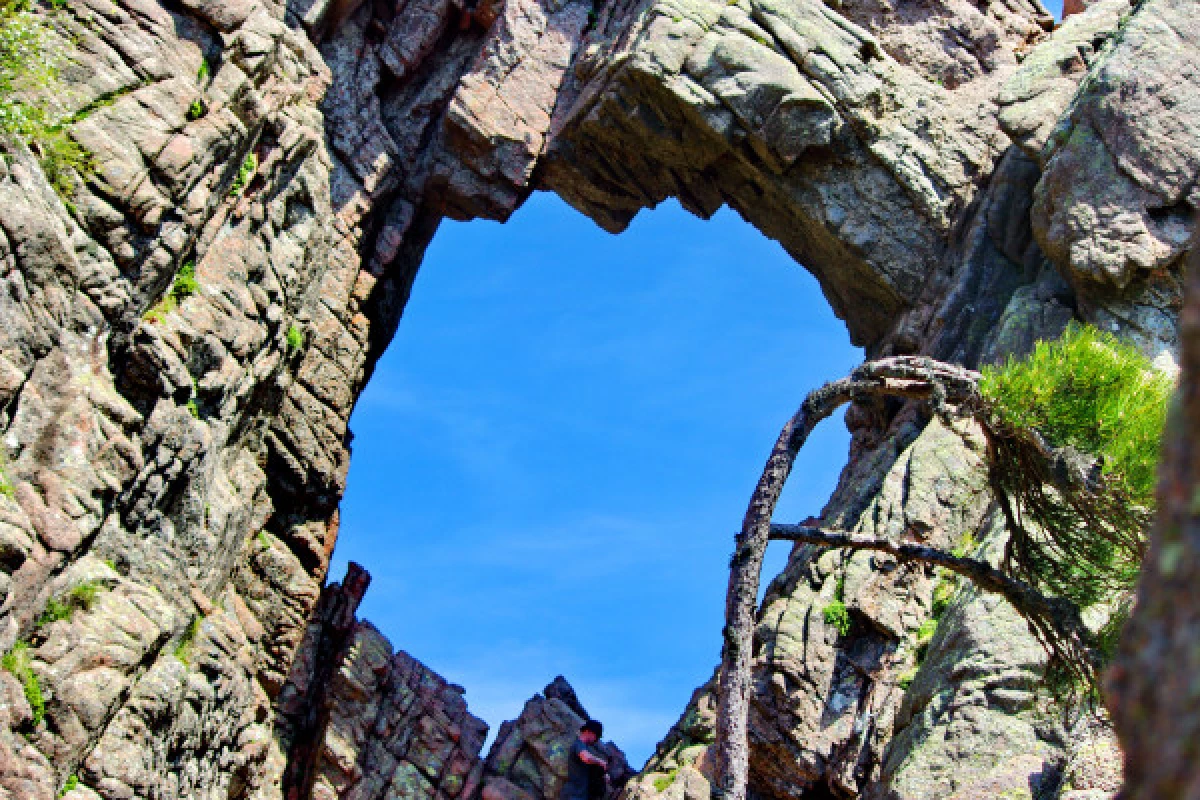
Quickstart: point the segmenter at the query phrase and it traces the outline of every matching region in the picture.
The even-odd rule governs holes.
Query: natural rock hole
[[[730,537],[740,523],[745,498],[775,430],[809,388],[838,375],[862,359],[810,276],[777,246],[726,209],[707,222],[689,215],[673,201],[640,216],[626,234],[608,235],[551,195],[537,195],[507,223],[444,223],[427,253],[402,322],[352,417],[353,457],[331,576],[340,578],[349,559],[366,565],[375,579],[359,611],[396,644],[466,690],[470,709],[495,729],[558,672],[565,675],[636,766],[646,758],[717,661]],[[792,484],[779,518],[796,520],[820,511],[845,460],[850,435],[837,420],[821,427]],[[789,547],[776,544],[767,577],[781,570]]]

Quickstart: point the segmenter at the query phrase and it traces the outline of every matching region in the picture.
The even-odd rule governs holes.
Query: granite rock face
[[[974,365],[1022,352],[1076,318],[1101,324],[1172,363],[1200,161],[1200,33],[1187,0],[1090,2],[1057,30],[1036,0],[881,2],[874,0],[369,0],[80,0],[45,13],[64,59],[61,88],[48,101],[96,165],[70,189],[53,187],[30,148],[5,140],[0,177],[0,644],[11,668],[0,672],[0,798],[50,799],[72,779],[72,798],[551,798],[560,784],[562,743],[584,712],[570,691],[552,683],[482,756],[485,731],[454,688],[354,616],[366,575],[326,586],[350,451],[349,413],[401,317],[425,248],[443,217],[506,219],[534,189],[554,190],[609,231],[670,195],[701,216],[729,204],[816,274],[831,304],[869,354],[922,353]],[[1009,608],[960,587],[928,638],[940,576],[873,558],[797,549],[770,589],[759,624],[752,781],[759,798],[1013,796],[1056,790],[1083,734],[1045,724],[1033,693],[1043,657]],[[831,525],[955,546],[969,533],[990,553],[998,546],[975,433],[931,423],[923,408],[865,403],[850,408],[851,458],[822,518]],[[703,686],[628,795],[698,798],[708,793],[712,690]],[[826,624],[822,609],[835,599],[849,609],[849,631]]]

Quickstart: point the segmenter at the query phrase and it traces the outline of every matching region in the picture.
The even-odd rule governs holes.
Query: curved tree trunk
[[[740,532],[736,536],[726,600],[726,620],[722,660],[718,680],[714,797],[724,800],[745,800],[749,765],[748,728],[754,624],[762,563],[770,536],[771,518],[798,451],[816,425],[840,407],[858,397],[883,396],[933,399],[939,406],[947,402],[959,403],[976,397],[979,374],[961,367],[919,357],[897,357],[864,363],[847,377],[813,390],[781,431],[753,492]]]

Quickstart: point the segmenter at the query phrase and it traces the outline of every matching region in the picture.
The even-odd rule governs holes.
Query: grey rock
[[[920,352],[974,366],[1023,352],[1076,318],[1104,325],[1166,362],[1175,357],[1190,216],[1197,206],[1196,26],[1185,0],[1147,0],[1126,17],[1120,0],[1101,0],[1053,32],[1036,2],[741,0],[426,2],[80,0],[50,17],[66,62],[51,107],[96,165],[60,198],[28,145],[5,139],[0,167],[0,460],[9,491],[0,492],[0,651],[24,643],[46,707],[42,720],[12,675],[0,674],[0,798],[50,798],[77,774],[71,797],[299,800],[396,796],[541,800],[557,794],[564,749],[585,711],[568,687],[555,681],[482,753],[485,729],[453,687],[355,617],[366,575],[325,584],[350,457],[349,414],[401,317],[425,248],[443,217],[506,219],[533,190],[552,189],[610,231],[671,195],[704,217],[729,204],[816,274],[834,309],[871,356]],[[752,763],[755,793],[783,800],[823,786],[846,796],[915,798],[1036,785],[1074,758],[1076,738],[1040,725],[1029,706],[1041,656],[1004,604],[961,593],[906,692],[937,576],[879,559],[797,549],[761,609]],[[858,402],[846,416],[854,436],[847,467],[822,517],[828,524],[949,545],[990,518],[977,434],[932,423],[923,409]],[[711,779],[712,687],[702,687],[627,796],[701,800]],[[38,624],[48,604],[87,584],[96,596],[68,619]],[[822,610],[840,591],[854,623],[845,636],[824,621]]]

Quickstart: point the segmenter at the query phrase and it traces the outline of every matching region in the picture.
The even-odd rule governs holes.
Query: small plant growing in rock
[[[0,446],[0,495],[11,499],[15,497],[15,488],[8,474],[8,463],[7,456],[2,446]]]
[[[202,83],[206,81],[210,77],[211,71],[207,58],[203,58],[197,72],[197,80]]]
[[[953,575],[943,570],[940,575],[939,580],[934,589],[932,597],[932,612],[934,620],[939,620],[951,602],[958,589],[958,582]]]
[[[93,157],[64,129],[71,119],[55,119],[37,99],[47,97],[56,85],[61,54],[54,52],[52,30],[44,19],[33,13],[29,0],[0,0],[0,139],[10,137],[26,143],[37,157],[49,183],[72,211],[70,200],[75,191],[77,176],[88,176],[94,169]],[[63,6],[53,3],[56,9]]]
[[[68,602],[76,608],[86,611],[91,610],[100,592],[107,588],[101,581],[93,580],[78,584],[71,589],[68,594]]]
[[[202,622],[202,618],[198,616],[193,619],[180,641],[176,646],[173,653],[176,659],[186,665],[190,665],[194,649],[194,644]]]
[[[147,322],[152,323],[159,323],[163,322],[168,314],[177,308],[178,302],[176,298],[172,293],[168,293],[153,306],[144,313],[142,319]]]
[[[78,776],[75,774],[71,774],[66,780],[62,788],[57,795],[61,798],[78,787],[80,782]]]
[[[182,266],[176,276],[171,292],[177,303],[181,302],[196,293],[199,289],[199,284],[196,278],[194,261],[187,261]]]
[[[189,121],[194,121],[203,117],[206,111],[204,103],[200,100],[196,99],[190,105],[186,116]]]
[[[239,196],[245,189],[258,166],[258,159],[256,154],[252,152],[245,157],[231,186],[230,191],[230,196]]]
[[[673,784],[678,774],[679,770],[677,768],[672,770],[667,774],[654,779],[653,784],[655,791],[660,792],[664,791]]]
[[[73,610],[70,605],[56,598],[51,598],[47,603],[43,612],[39,617],[36,623],[37,627],[42,627],[58,621],[67,620],[72,616]]]
[[[38,628],[57,621],[70,620],[76,610],[88,611],[92,608],[99,593],[107,587],[100,581],[94,580],[84,582],[73,586],[62,598],[52,598],[48,601],[44,611],[37,621]]]
[[[926,620],[918,627],[915,644],[917,655],[917,662],[919,666],[923,662],[929,646],[937,630],[940,621],[934,617]]]
[[[45,718],[45,702],[39,681],[32,668],[32,659],[29,644],[23,641],[18,641],[0,660],[0,667],[12,674],[22,685],[25,697],[32,711],[34,728]]]
[[[837,629],[842,636],[848,635],[851,625],[849,613],[844,603],[845,591],[845,575],[839,575],[835,585],[833,601],[823,609],[823,617],[826,623]]]
[[[192,417],[196,419],[200,419],[200,411],[195,397],[191,397],[187,402],[186,407]]]
[[[302,348],[304,340],[303,334],[301,330],[297,325],[293,323],[289,327],[286,333],[286,340],[287,348],[290,353],[296,353]]]
[[[839,600],[835,600],[823,608],[823,617],[826,623],[837,629],[842,636],[846,635],[850,632],[851,622],[849,613],[843,601]]]

